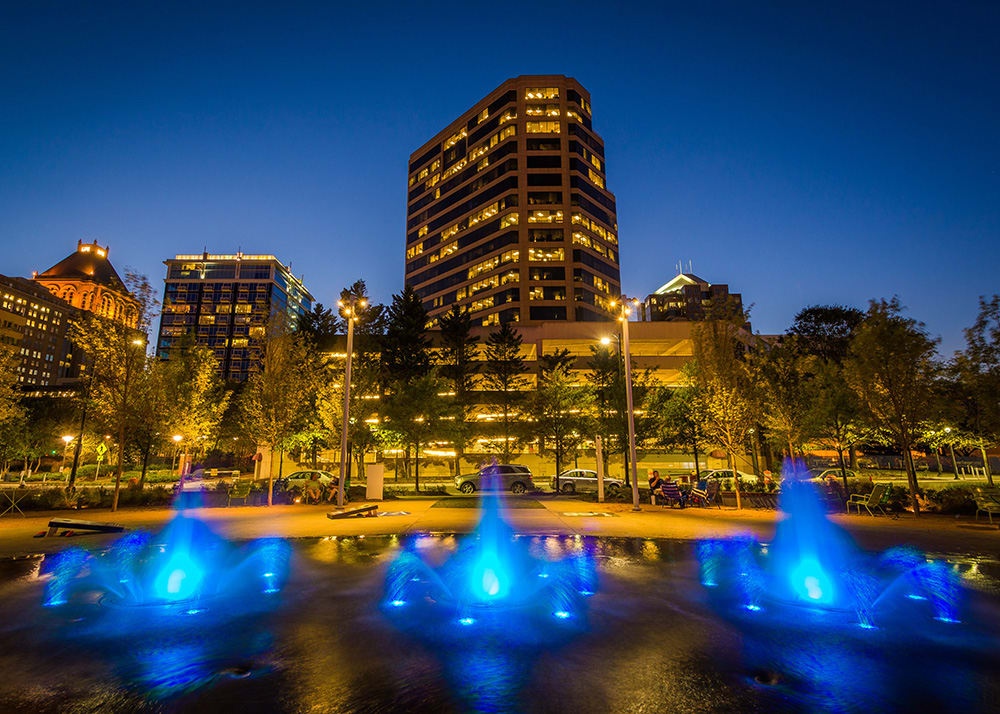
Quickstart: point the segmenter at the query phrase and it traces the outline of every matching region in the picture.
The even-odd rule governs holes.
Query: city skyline
[[[207,10],[180,23],[166,10],[69,11],[50,18],[40,8],[11,10],[2,58],[23,70],[2,80],[3,95],[19,99],[5,118],[0,150],[9,159],[0,170],[0,229],[9,247],[3,273],[26,276],[59,260],[78,239],[110,245],[119,269],[134,268],[158,283],[164,259],[176,253],[275,253],[328,306],[354,278],[366,278],[374,298],[385,303],[402,288],[406,156],[501,82],[518,74],[557,73],[573,77],[590,90],[598,109],[594,128],[605,140],[610,182],[618,200],[622,289],[641,298],[673,276],[678,261],[743,293],[759,332],[781,332],[806,304],[837,302],[864,307],[868,298],[896,295],[942,341],[944,356],[962,345],[962,329],[974,321],[977,296],[995,292],[998,261],[997,138],[988,128],[996,112],[995,51],[986,41],[997,10],[971,6],[951,8],[946,23],[928,7],[911,7],[904,23],[891,10],[867,10],[862,24],[847,7],[834,17],[808,10],[729,9],[724,18],[678,9],[610,14],[581,5],[561,31],[581,42],[574,54],[547,42],[553,28],[526,25],[508,41],[510,52],[431,69],[392,47],[395,26],[419,35],[447,14],[419,16],[410,8],[386,17],[311,10],[280,19],[252,7],[237,17]],[[326,46],[324,31],[344,25],[356,28]],[[603,67],[601,56],[618,56],[615,70]],[[603,28],[607,41],[596,40],[587,27]]]

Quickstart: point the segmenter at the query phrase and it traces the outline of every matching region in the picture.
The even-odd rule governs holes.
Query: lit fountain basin
[[[828,520],[812,483],[787,480],[784,484],[781,505],[786,517],[779,522],[773,542],[764,545],[751,536],[700,541],[697,549],[701,584],[713,591],[713,600],[733,615],[741,611],[755,615],[782,615],[780,625],[837,626],[851,623],[866,631],[888,626],[921,631],[930,636],[937,636],[933,623],[959,625],[965,593],[957,573],[948,563],[929,559],[913,548],[897,547],[876,555],[858,550],[843,530]],[[920,629],[913,623],[931,621]]]
[[[280,591],[288,577],[289,546],[280,539],[261,539],[242,545],[236,545],[219,537],[200,521],[180,513],[156,537],[144,532],[129,533],[104,550],[91,553],[77,548],[70,548],[47,560],[43,571],[47,576],[44,604],[48,608],[61,609],[99,605],[117,610],[137,609],[149,613],[194,615],[210,610],[236,612],[257,606],[266,607],[268,599]]]
[[[462,629],[499,627],[511,639],[525,628],[512,627],[511,618],[539,625],[529,629],[533,636],[542,631],[562,632],[543,623],[583,627],[586,619],[586,599],[596,593],[597,581],[593,557],[582,544],[579,550],[548,559],[532,551],[529,540],[517,537],[502,515],[502,501],[495,493],[485,492],[481,501],[481,519],[475,531],[458,541],[458,546],[452,553],[433,548],[434,541],[413,539],[388,567],[382,609],[405,629],[418,627],[430,632],[460,634]]]

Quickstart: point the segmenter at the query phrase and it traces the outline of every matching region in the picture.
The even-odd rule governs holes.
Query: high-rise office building
[[[680,273],[647,297],[640,308],[640,319],[644,321],[693,321],[704,320],[715,308],[734,314],[741,314],[743,310],[741,293],[730,293],[728,284],[712,284],[691,273]]]
[[[510,321],[532,324],[549,321],[597,321],[614,319],[609,301],[621,295],[615,197],[607,189],[603,140],[592,130],[590,94],[574,79],[559,75],[526,75],[505,82],[465,112],[411,155],[409,163],[406,244],[405,282],[417,291],[428,310],[432,327],[454,303],[469,308],[477,324],[490,325]]]
[[[170,351],[189,333],[197,343],[213,348],[222,378],[233,381],[242,381],[259,368],[267,323],[272,315],[283,314],[293,323],[312,307],[312,297],[301,281],[273,255],[218,255],[206,253],[198,255],[178,255],[163,262],[167,267],[162,313],[156,353],[162,358],[169,359]]]

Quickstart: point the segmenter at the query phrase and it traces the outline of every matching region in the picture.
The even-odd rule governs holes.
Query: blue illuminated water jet
[[[574,551],[560,558],[545,559],[532,554],[529,541],[517,537],[503,515],[502,501],[494,489],[484,489],[481,501],[481,516],[475,531],[460,541],[457,549],[441,563],[433,563],[421,552],[422,539],[411,540],[390,566],[386,575],[383,602],[387,612],[398,611],[401,618],[423,618],[440,612],[443,621],[457,622],[464,627],[489,622],[500,628],[514,627],[513,621],[505,616],[516,612],[521,620],[577,620],[585,611],[585,600],[597,591],[596,571],[592,556],[582,547],[574,546]],[[426,612],[418,616],[408,608],[406,613],[399,612],[403,603]]]
[[[786,462],[780,504],[785,517],[778,523],[773,542],[766,546],[750,536],[700,541],[697,548],[701,585],[718,593],[716,600],[724,607],[728,601],[737,610],[753,613],[783,613],[783,617],[794,617],[790,608],[804,607],[819,613],[828,613],[828,622],[852,621],[863,629],[878,629],[881,620],[894,618],[906,607],[906,617],[925,617],[948,623],[958,622],[962,591],[955,571],[944,562],[929,561],[922,553],[910,548],[893,548],[875,556],[860,551],[843,530],[828,519],[814,484],[809,482],[802,466]]]

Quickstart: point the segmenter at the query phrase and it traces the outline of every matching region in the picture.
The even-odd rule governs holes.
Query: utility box
[[[384,465],[380,463],[365,464],[366,486],[366,500],[383,500],[384,472]]]

